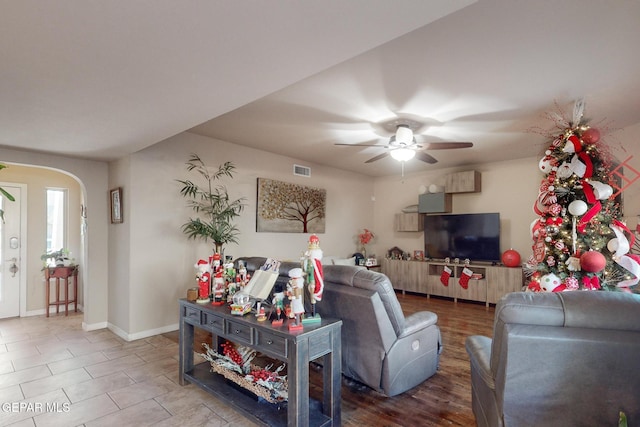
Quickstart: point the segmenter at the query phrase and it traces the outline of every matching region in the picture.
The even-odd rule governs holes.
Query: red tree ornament
[[[513,249],[509,249],[502,254],[502,261],[505,266],[510,267],[516,267],[520,265],[521,261],[521,257],[519,253],[515,250]]]
[[[598,272],[604,269],[606,265],[606,259],[604,255],[599,252],[595,251],[588,251],[583,254],[580,258],[580,265],[582,269],[587,272],[594,273]]]
[[[582,141],[586,144],[594,144],[598,142],[600,138],[600,133],[598,129],[594,128],[588,128],[582,135]]]

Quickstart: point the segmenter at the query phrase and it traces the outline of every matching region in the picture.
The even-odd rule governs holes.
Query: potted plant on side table
[[[70,258],[71,253],[68,249],[62,248],[60,250],[48,252],[41,255],[41,259],[44,263],[43,268],[52,267],[58,267],[69,266],[73,265],[73,259]]]

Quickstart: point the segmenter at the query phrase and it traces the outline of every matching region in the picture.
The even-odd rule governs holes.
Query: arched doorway
[[[15,201],[23,207],[19,210],[13,202],[3,201],[10,210],[8,214],[21,216],[18,218],[6,216],[7,233],[3,233],[3,246],[7,253],[11,252],[8,262],[0,272],[0,284],[10,284],[19,282],[20,290],[18,299],[19,310],[9,311],[7,315],[27,316],[44,314],[49,308],[45,301],[45,286],[42,255],[47,251],[47,190],[57,189],[64,190],[65,197],[63,229],[65,248],[69,250],[74,263],[80,266],[77,301],[79,308],[83,310],[84,290],[83,269],[86,240],[86,206],[82,183],[76,177],[56,169],[15,164],[8,164],[0,175],[0,181],[9,185],[17,192],[16,185],[22,189],[17,193],[21,199]],[[16,224],[21,224],[26,234],[17,236]],[[11,246],[16,246],[17,251],[12,251]]]

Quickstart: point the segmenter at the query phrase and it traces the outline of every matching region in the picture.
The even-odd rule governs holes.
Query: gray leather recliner
[[[478,426],[594,426],[617,425],[619,411],[625,412],[630,425],[640,424],[640,296],[618,292],[594,291],[574,291],[561,293],[511,293],[502,298],[496,306],[493,337],[473,336],[466,338],[466,349],[470,357],[472,390],[472,407]]]
[[[341,319],[343,323],[342,336],[343,374],[363,383],[388,396],[393,396],[404,392],[418,385],[436,373],[442,349],[440,331],[437,325],[437,314],[427,311],[417,312],[405,318],[390,281],[386,275],[361,268],[349,266],[331,265],[324,268],[325,291],[322,302],[317,304],[317,310],[322,316]]]
[[[389,279],[386,275],[355,266],[327,265],[323,267],[325,287],[322,300],[316,305],[316,311],[323,317],[343,320],[342,333],[342,371],[345,376],[356,380],[387,396],[393,396],[404,392],[418,385],[436,373],[442,348],[440,331],[437,325],[437,314],[425,310],[405,317]],[[250,272],[264,263],[264,257],[240,258],[246,262],[247,268]],[[289,269],[299,265],[296,263],[282,263],[278,283],[286,282]]]

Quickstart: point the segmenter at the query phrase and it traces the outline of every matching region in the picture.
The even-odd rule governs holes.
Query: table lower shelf
[[[287,404],[277,405],[264,401],[259,403],[257,398],[248,394],[229,384],[224,377],[212,372],[208,361],[197,365],[191,370],[184,373],[184,379],[220,398],[247,416],[256,420],[266,426],[287,426]],[[309,398],[309,427],[316,427],[332,426],[331,418],[322,413],[322,402]]]

